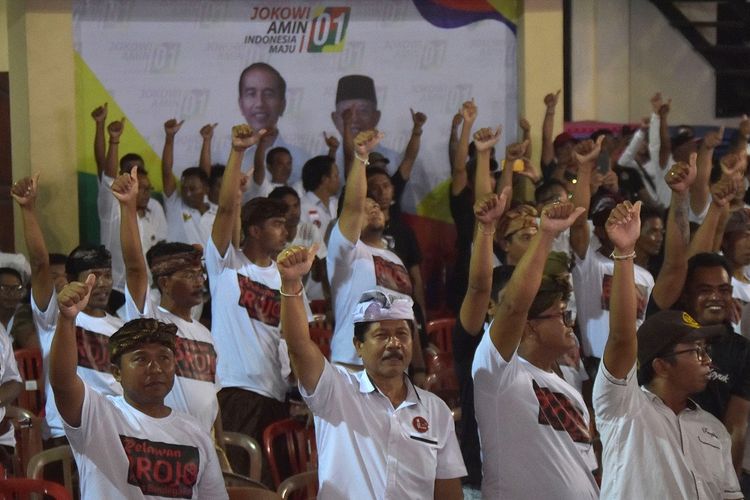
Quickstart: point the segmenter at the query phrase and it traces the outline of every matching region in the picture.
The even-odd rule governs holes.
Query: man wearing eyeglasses
[[[594,388],[593,402],[602,443],[602,499],[660,498],[743,499],[732,463],[730,436],[720,421],[691,400],[690,396],[704,390],[709,380],[711,359],[707,346],[708,340],[724,334],[724,325],[700,326],[687,312],[663,311],[649,317],[636,332],[637,301],[634,292],[634,248],[640,232],[640,201],[634,206],[625,201],[613,209],[606,223],[606,231],[614,246],[614,272],[611,290],[610,330]],[[636,372],[638,365],[643,386],[639,387]]]
[[[191,308],[202,303],[205,278],[201,260],[202,252],[185,243],[158,243],[147,252],[147,259],[143,258],[137,215],[137,199],[139,187],[139,177],[135,168],[128,174],[121,174],[112,185],[112,193],[120,203],[121,219],[120,237],[126,271],[125,308],[125,319],[152,318],[177,326],[175,348],[176,373],[174,386],[164,399],[166,405],[195,417],[206,432],[210,433],[218,415],[219,406],[216,394],[215,375],[217,358],[211,332],[191,315]],[[153,279],[161,294],[158,302],[148,288],[147,260]]]

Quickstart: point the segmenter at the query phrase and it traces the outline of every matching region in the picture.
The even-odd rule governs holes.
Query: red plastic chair
[[[329,304],[327,300],[323,299],[319,299],[317,300],[313,300],[309,302],[310,308],[313,314],[319,314],[326,315],[329,308]]]
[[[432,343],[433,343],[443,352],[452,353],[452,332],[455,326],[456,321],[455,318],[442,318],[427,322],[426,332]]]
[[[327,326],[313,325],[309,327],[310,337],[318,346],[325,357],[330,361],[331,349],[332,329]]]
[[[63,486],[57,483],[40,479],[19,478],[0,480],[0,500],[7,500],[24,499],[29,498],[28,495],[34,493],[44,494],[49,496],[56,500],[72,500],[71,496]]]
[[[317,468],[317,451],[314,428],[298,420],[289,418],[271,424],[263,431],[263,448],[268,462],[275,488],[279,487],[282,481],[288,477]],[[286,461],[276,455],[274,446],[280,438],[284,440],[286,455]],[[288,473],[281,471],[280,465],[288,460],[289,468]]]
[[[42,416],[45,404],[45,399],[43,373],[42,355],[40,350],[35,348],[15,349],[15,356],[19,371],[24,383],[24,388],[18,396],[18,402],[17,406],[29,410],[38,416]]]

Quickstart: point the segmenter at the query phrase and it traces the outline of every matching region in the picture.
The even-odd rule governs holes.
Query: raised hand
[[[671,98],[666,101],[667,102],[662,103],[658,110],[658,115],[662,118],[666,117],[669,113],[671,109],[671,103],[672,99]]]
[[[359,132],[354,139],[356,154],[363,158],[367,158],[370,152],[374,150],[374,149],[384,136],[384,134],[375,129]]]
[[[640,124],[640,128],[646,131],[649,129],[650,125],[650,117],[642,117],[641,120]]]
[[[184,122],[184,120],[178,122],[175,118],[171,118],[164,123],[164,129],[167,136],[175,136],[180,129]]]
[[[337,150],[340,145],[340,143],[338,139],[335,135],[331,135],[329,136],[324,130],[323,135],[325,143],[329,149]]]
[[[411,115],[413,123],[413,128],[420,130],[423,126],[427,119],[427,116],[422,112],[416,112],[410,108]]]
[[[695,180],[697,173],[697,168],[696,164],[697,154],[692,152],[689,159],[689,163],[678,162],[673,165],[664,177],[665,181],[672,191],[678,193],[682,193],[686,192]]]
[[[586,211],[584,207],[575,207],[571,202],[555,202],[545,206],[542,210],[541,217],[540,230],[555,237],[573,225],[577,218]]]
[[[601,146],[605,137],[604,135],[600,135],[595,142],[592,140],[584,140],[577,144],[574,149],[574,157],[578,165],[585,165],[594,166],[601,150]]]
[[[88,303],[90,294],[96,282],[96,276],[93,274],[89,274],[84,283],[76,281],[68,283],[60,292],[57,299],[60,312],[65,318],[74,319],[78,313],[84,310]]]
[[[476,220],[483,225],[494,225],[502,216],[505,210],[507,199],[510,194],[510,187],[505,187],[500,195],[493,193],[488,193],[476,201],[473,208]]]
[[[550,93],[544,96],[544,103],[547,108],[547,111],[554,111],[555,108],[558,102],[561,91],[560,89],[555,93]]]
[[[277,265],[280,274],[283,281],[300,281],[309,272],[315,258],[318,248],[318,244],[315,244],[310,247],[298,246],[292,246],[282,251],[278,256],[277,261]]]
[[[610,170],[602,177],[602,186],[610,192],[615,193],[619,192],[619,180],[616,173],[612,170]]]
[[[246,124],[242,124],[232,127],[232,148],[236,151],[243,151],[257,144],[267,129],[263,129],[256,131]]]
[[[117,121],[117,120],[110,123],[107,128],[110,140],[110,141],[115,140],[119,140],[120,137],[124,130],[126,121],[125,116],[121,120]]]
[[[515,173],[521,175],[527,177],[535,184],[536,184],[541,180],[541,176],[538,170],[533,167],[529,158],[524,157],[520,159],[523,161],[523,170]]]
[[[728,207],[734,198],[740,187],[740,182],[744,182],[744,180],[729,176],[722,176],[719,181],[715,183],[709,188],[712,196],[712,202],[721,208]]]
[[[461,113],[459,112],[454,115],[452,120],[452,124],[451,125],[452,129],[456,129],[462,122],[463,121],[463,117]]]
[[[460,112],[465,125],[470,127],[474,122],[477,116],[478,110],[476,105],[473,99],[472,100],[463,102]]]
[[[523,158],[526,154],[529,143],[529,140],[524,141],[511,144],[506,147],[505,158],[506,163],[511,162],[511,163],[518,159]]]
[[[530,130],[530,124],[529,122],[526,118],[522,117],[519,120],[519,126],[523,132],[528,133]]]
[[[641,202],[639,201],[633,204],[629,201],[626,201],[613,208],[605,225],[605,229],[610,240],[613,244],[618,255],[624,255],[632,253],[634,250],[636,242],[640,235],[640,216]]]
[[[92,118],[98,123],[103,123],[107,116],[107,103],[105,102],[104,104],[95,108],[91,113]]]
[[[274,127],[269,129],[264,129],[259,132],[260,140],[259,142],[266,148],[270,147],[274,142],[278,136],[279,132],[278,127]]]
[[[210,124],[210,123],[201,127],[201,128],[199,132],[201,136],[204,140],[211,140],[213,136],[214,131],[218,123],[216,123]]]
[[[498,126],[494,131],[488,127],[477,130],[473,135],[474,142],[477,152],[489,151],[499,140],[501,135],[502,127]]]
[[[14,183],[11,189],[11,195],[18,204],[20,206],[26,208],[34,208],[38,192],[38,186],[39,172],[30,177],[25,177]]]
[[[138,166],[132,168],[130,173],[120,174],[114,181],[111,187],[112,193],[119,202],[125,205],[131,205],[135,206],[138,193],[138,173],[137,175]]]
[[[713,149],[717,147],[721,144],[723,138],[724,132],[724,126],[722,125],[719,129],[715,131],[711,131],[707,132],[703,139],[703,147],[707,149]]]
[[[353,122],[354,114],[353,109],[351,108],[347,108],[342,111],[341,115],[343,123],[346,128],[350,128]]]
[[[652,109],[653,112],[658,114],[661,107],[663,103],[663,98],[661,92],[657,92],[651,97],[650,101]]]
[[[720,158],[720,164],[722,171],[722,176],[734,178],[740,178],[744,176],[746,169],[746,157],[743,155],[735,153],[730,153]]]

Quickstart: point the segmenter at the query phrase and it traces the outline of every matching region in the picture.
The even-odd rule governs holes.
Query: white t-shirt
[[[288,385],[284,374],[288,369],[288,354],[285,343],[280,334],[280,290],[281,281],[275,261],[269,267],[260,267],[251,262],[242,252],[230,244],[225,256],[221,256],[210,237],[204,254],[212,299],[212,334],[218,357],[216,374],[220,388],[237,387],[279,400],[284,401]],[[310,310],[305,297],[306,309]]]
[[[581,331],[583,353],[588,356],[602,357],[609,332],[609,309],[611,288],[613,275],[614,261],[603,255],[597,250],[601,248],[592,241],[589,246],[584,261],[576,256],[576,264],[572,271],[572,275],[577,307],[577,316]],[[650,272],[636,264],[634,268],[637,299],[637,328],[643,322],[648,301],[654,285],[654,279]]]
[[[78,358],[77,375],[92,389],[106,395],[122,395],[122,388],[110,372],[108,344],[109,337],[119,329],[124,323],[121,319],[107,314],[103,317],[94,317],[82,312],[75,317]],[[59,313],[57,295],[53,293],[46,310],[42,311],[37,307],[32,294],[31,301],[33,320],[39,337],[43,360],[46,403],[45,404],[45,437],[60,437],[64,435],[63,425],[55,403],[54,396],[48,377],[49,355]]]
[[[399,257],[389,250],[371,247],[359,240],[355,243],[348,241],[341,232],[337,222],[331,233],[328,246],[328,257],[326,261],[328,278],[331,286],[333,306],[336,322],[331,344],[331,361],[359,365],[363,364],[357,355],[353,343],[353,321],[351,315],[363,292],[373,289],[379,289],[392,294],[401,294],[410,296],[412,292],[412,285],[409,274]]]
[[[540,369],[514,353],[510,361],[505,361],[495,347],[488,330],[483,336],[475,353],[472,369],[474,388],[475,413],[481,442],[483,475],[482,498],[579,500],[599,498],[599,490],[591,471],[597,466],[589,426],[589,415],[581,394],[557,375]]]
[[[405,378],[407,396],[398,408],[394,408],[390,400],[378,390],[365,371],[354,373],[326,362],[314,394],[308,394],[300,384],[300,392],[315,416],[316,441],[318,452],[319,498],[353,499],[376,498],[409,499],[433,499],[435,479],[447,479],[463,477],[466,473],[455,433],[455,426],[450,410],[444,402],[433,394],[415,387]]]
[[[86,385],[80,427],[72,427],[65,423],[65,431],[72,449],[80,477],[81,498],[102,499],[157,499],[168,498],[229,499],[214,446],[209,434],[201,430],[199,424],[190,416],[174,410],[165,418],[155,418],[141,412],[129,405],[122,396],[103,396]]]
[[[271,176],[270,172],[266,171],[262,184],[256,184],[254,180],[250,179],[249,185],[247,190],[243,197],[243,201],[246,197],[247,200],[259,197],[266,197],[277,187],[285,186],[287,184],[277,183],[270,181]]]
[[[218,401],[216,395],[215,375],[217,358],[210,331],[197,320],[187,321],[160,307],[148,290],[143,312],[139,311],[128,289],[126,293],[126,319],[151,318],[176,325],[178,329],[175,348],[176,376],[173,388],[165,398],[165,404],[179,411],[192,415],[200,424],[204,431],[210,433],[218,412]]]
[[[182,199],[177,189],[169,196],[165,197],[165,208],[168,225],[168,236],[167,240],[173,242],[180,242],[193,245],[193,244],[200,244],[204,249],[211,233],[217,210],[216,205],[208,204],[209,208],[203,213],[196,209],[188,206]]]
[[[594,383],[593,401],[597,426],[602,442],[602,498],[627,500],[652,498],[677,499],[736,499],[743,498],[732,463],[730,436],[721,422],[691,401],[686,409],[676,414],[657,396],[643,387],[638,387],[635,364],[623,381],[609,373],[602,361]]]
[[[97,196],[97,204],[100,222],[100,241],[111,253],[112,263],[113,289],[124,293],[126,284],[124,263],[120,241],[120,208],[119,203],[112,193],[111,188],[114,179],[102,174],[99,184],[99,188]],[[143,217],[138,216],[138,226],[144,258],[148,250],[158,242],[167,238],[167,224],[163,208],[153,197],[149,201]]]
[[[17,365],[11,341],[5,328],[0,323],[0,385],[10,381],[24,382],[20,374]],[[0,445],[15,447],[15,433],[12,425],[9,430],[0,436]],[[5,417],[6,410],[5,406],[0,406],[0,421]]]

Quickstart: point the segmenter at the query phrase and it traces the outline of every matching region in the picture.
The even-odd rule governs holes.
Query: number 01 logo
[[[350,14],[350,7],[322,7],[314,10],[309,33],[307,52],[341,52],[344,46],[347,27]]]

